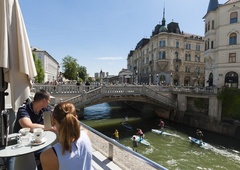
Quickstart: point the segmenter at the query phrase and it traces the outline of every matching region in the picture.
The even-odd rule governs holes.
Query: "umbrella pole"
[[[0,71],[0,103],[1,103],[0,107],[0,111],[6,110],[5,109],[5,90],[7,89],[5,84],[6,84],[4,80],[4,76],[3,69],[1,66]]]
[[[0,109],[1,119],[0,117],[1,121],[0,123],[1,125],[1,130],[0,134],[1,132],[0,139],[1,141],[0,146],[6,146],[8,141],[8,122],[9,120],[8,113],[5,109],[5,96],[8,94],[4,92],[7,88],[7,84],[4,80],[4,74],[2,66],[0,69]]]

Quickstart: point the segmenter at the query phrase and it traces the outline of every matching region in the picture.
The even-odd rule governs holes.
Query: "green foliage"
[[[71,80],[76,80],[77,78],[77,74],[79,65],[78,64],[76,59],[71,56],[67,55],[69,56],[65,56],[62,61],[63,61],[62,66],[63,72],[63,76],[68,79]]]
[[[79,77],[77,81],[79,82],[83,82],[84,81],[80,78]]]
[[[87,79],[88,82],[93,82],[93,81],[92,77],[88,77],[88,81]]]
[[[37,75],[35,78],[35,82],[38,83],[43,83],[45,75],[44,72],[42,61],[40,59],[36,58],[36,56],[33,52],[33,57],[36,69]]]
[[[96,82],[100,82],[100,78],[98,76],[96,79]]]
[[[228,118],[240,119],[240,90],[235,88],[226,88],[218,95],[218,99],[222,100],[222,116]]]
[[[208,102],[209,102],[207,99],[203,98],[198,98],[194,100],[194,106],[198,109],[202,111],[208,110],[208,106],[209,106]]]
[[[78,69],[78,77],[82,79],[84,81],[86,81],[87,75],[87,71],[86,67],[83,66],[79,66]]]

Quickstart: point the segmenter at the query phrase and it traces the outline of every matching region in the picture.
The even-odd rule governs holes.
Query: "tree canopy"
[[[36,56],[33,52],[32,55],[33,53],[33,57],[36,69],[37,75],[35,78],[35,83],[43,83],[45,76],[45,75],[42,62],[40,59],[36,58]]]
[[[84,81],[86,81],[87,77],[87,71],[86,67],[82,66],[79,66],[78,69],[78,78],[80,78]]]
[[[72,80],[76,80],[82,82],[82,81],[86,81],[88,77],[87,76],[87,70],[85,66],[81,66],[77,63],[77,59],[76,59],[69,55],[68,55],[64,57],[62,61],[63,61],[62,66],[63,76],[67,79]]]
[[[218,95],[218,99],[222,100],[222,116],[227,118],[231,118],[238,119],[240,120],[240,104],[239,106],[240,98],[240,90],[235,88],[226,88]]]
[[[63,76],[66,78],[70,80],[76,80],[77,78],[77,74],[78,70],[77,70],[79,66],[77,62],[77,59],[76,59],[69,55],[68,55],[64,57],[62,61],[63,61],[62,66],[63,72]]]

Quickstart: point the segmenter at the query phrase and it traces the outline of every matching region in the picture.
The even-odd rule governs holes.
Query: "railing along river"
[[[123,169],[127,169],[148,170],[166,170],[168,169],[164,167],[134,151],[130,148],[126,147],[115,140],[106,136],[83,123],[81,121],[81,123],[85,128],[89,130],[90,134],[90,137],[93,147],[99,151],[109,159],[113,161],[116,164]]]

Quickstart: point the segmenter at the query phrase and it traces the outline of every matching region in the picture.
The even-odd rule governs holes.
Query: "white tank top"
[[[58,143],[53,146],[56,152],[58,158],[59,164],[59,170],[91,170],[93,169],[91,164],[92,160],[92,146],[89,138],[87,134],[83,131],[81,131],[81,133],[80,137],[77,141],[72,143],[72,152],[65,151],[64,156],[62,153],[62,147],[60,143]]]

